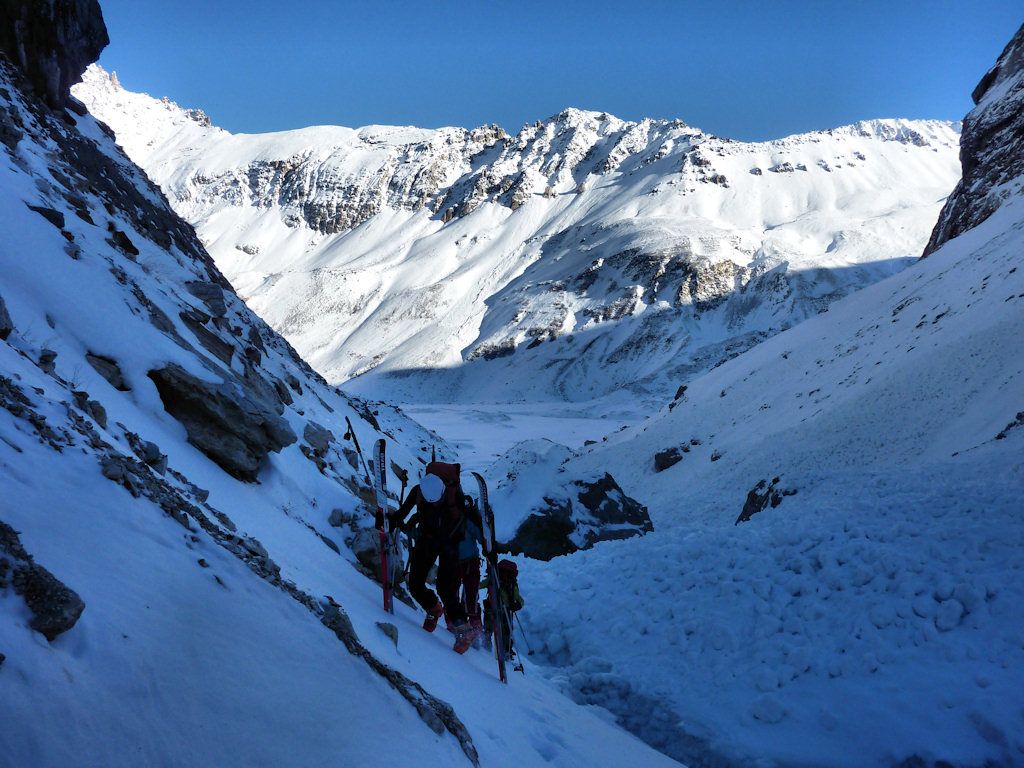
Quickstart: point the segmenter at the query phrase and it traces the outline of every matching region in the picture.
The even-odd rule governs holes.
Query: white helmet
[[[419,484],[420,491],[424,499],[430,503],[437,503],[442,497],[445,490],[445,485],[441,478],[433,474],[427,474],[422,479]]]

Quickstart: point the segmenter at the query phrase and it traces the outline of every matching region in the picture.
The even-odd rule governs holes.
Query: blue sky
[[[364,0],[360,2],[317,0],[100,0],[112,42],[99,61],[107,70],[116,70],[124,87],[206,110],[215,124],[234,132],[265,132],[325,123],[355,127],[371,124],[472,127],[495,122],[510,132],[569,107],[605,111],[624,119],[677,118],[711,133],[741,140],[762,140],[874,118],[902,117],[958,120],[971,108],[970,92],[1024,20],[1021,0],[762,1],[672,2],[667,0],[466,2],[443,0]]]

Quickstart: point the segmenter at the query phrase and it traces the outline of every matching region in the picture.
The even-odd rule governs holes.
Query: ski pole
[[[359,457],[362,463],[367,482],[372,484],[371,476],[361,450],[354,430],[348,417],[346,415],[346,423],[348,427],[348,431],[345,436],[346,439],[351,439],[353,442]]]
[[[524,628],[521,621],[518,617],[518,613],[513,613],[513,617],[519,626],[520,632],[528,651],[528,655],[534,655],[534,651],[530,644]]]
[[[513,670],[525,675],[525,670],[520,658],[514,648],[512,640],[514,632],[514,623],[513,619],[516,614],[503,605],[502,608],[504,615],[505,623],[508,628],[508,658],[513,664]]]

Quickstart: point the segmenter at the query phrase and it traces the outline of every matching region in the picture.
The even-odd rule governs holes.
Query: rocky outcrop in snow
[[[109,41],[98,0],[5,0],[0,6],[0,47],[25,74],[35,90],[52,108],[62,107],[68,104],[71,86],[80,81],[83,70],[96,59]]]
[[[534,510],[520,525],[506,547],[511,554],[546,560],[593,547],[597,542],[625,539],[651,532],[654,529],[645,506],[625,494],[609,473],[591,480],[580,480],[567,484],[559,497],[544,497],[544,507]]]
[[[4,302],[2,296],[0,296],[0,340],[6,340],[14,327],[10,315]]]
[[[1008,44],[994,66],[984,76],[972,94],[976,107],[964,118],[960,154],[963,176],[944,207],[923,255],[928,255],[947,241],[978,225],[998,209],[1010,196],[1019,195],[1024,189],[1024,153],[1021,142],[1024,131],[1024,26],[1022,26]]]
[[[189,441],[236,478],[255,481],[262,461],[268,453],[277,451],[297,441],[295,433],[281,416],[285,407],[280,402],[269,404],[258,398],[252,390],[247,393],[244,385],[236,380],[211,384],[187,372],[179,365],[174,364],[149,372],[167,411],[182,423],[188,433]]]
[[[48,570],[35,562],[32,556],[22,546],[17,532],[0,519],[0,594],[10,586],[22,598],[33,615],[30,626],[51,641],[74,626],[85,609],[85,603],[76,592],[61,582]]]

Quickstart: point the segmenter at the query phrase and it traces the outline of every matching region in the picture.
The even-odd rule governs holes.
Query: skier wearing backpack
[[[432,462],[426,466],[426,473],[417,486],[411,489],[403,504],[388,517],[393,526],[402,526],[407,516],[415,506],[416,541],[409,556],[408,588],[413,597],[427,613],[422,628],[433,633],[439,620],[445,613],[455,626],[456,638],[454,650],[463,654],[471,645],[472,635],[466,612],[460,603],[456,575],[458,563],[458,546],[464,536],[465,518],[464,511],[465,499],[459,479],[460,465],[441,462]],[[436,561],[438,565],[436,584],[438,595],[426,585],[427,575]]]
[[[484,632],[479,601],[480,574],[480,553],[479,546],[483,544],[483,523],[477,506],[470,497],[466,495],[466,502],[463,509],[464,516],[463,535],[458,545],[456,565],[453,574],[455,582],[455,593],[461,595],[460,603],[467,616],[470,627],[470,637],[473,647],[479,647],[479,641]],[[457,632],[457,626],[446,613],[450,631]]]

